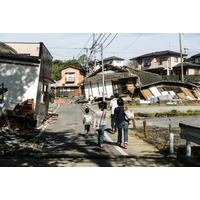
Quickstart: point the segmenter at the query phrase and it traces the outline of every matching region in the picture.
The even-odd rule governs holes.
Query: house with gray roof
[[[196,54],[192,56],[191,56],[189,60],[193,63],[198,64],[200,64],[200,53]]]
[[[172,72],[174,66],[182,62],[181,61],[180,53],[178,52],[167,50],[164,51],[159,51],[146,54],[130,59],[132,62],[132,60],[136,60],[138,64],[138,69],[143,70],[141,71],[146,71],[159,74],[160,75],[170,75]],[[186,56],[186,54],[183,54],[183,56]]]
[[[117,56],[114,56],[110,57],[104,59],[104,64],[109,64],[115,66],[120,67],[124,66],[124,61],[123,63],[124,59],[123,58],[115,57]]]

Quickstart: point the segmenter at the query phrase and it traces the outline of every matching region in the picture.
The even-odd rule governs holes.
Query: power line
[[[77,59],[83,50],[86,46],[87,44],[90,40],[93,34],[92,34],[88,40],[85,44],[83,48],[82,48],[80,52],[76,58]]]
[[[110,45],[113,40],[114,40],[118,33],[116,33],[114,37],[112,39],[103,49],[103,51],[106,47]],[[104,44],[106,40],[110,37],[111,33],[107,36],[107,38],[103,41],[102,46]],[[100,52],[102,50],[97,51]]]
[[[184,37],[191,46],[195,51],[195,52],[199,53],[199,51],[195,49],[188,39],[186,37],[184,33],[183,35]]]
[[[116,37],[118,34],[119,33],[116,33],[112,40],[107,44],[108,45],[103,48],[103,49],[107,48],[113,41]]]
[[[137,41],[142,34],[141,32],[140,35],[129,45],[121,51],[117,53],[120,53],[127,49],[128,48]]]
[[[104,44],[106,40],[110,37],[111,33],[109,33],[109,34],[106,38],[102,43],[102,46]]]
[[[104,37],[105,37],[106,33],[104,33],[104,34],[99,42],[99,45]]]
[[[58,56],[62,57],[66,57],[64,58],[69,57],[74,57],[72,56],[66,56],[55,53],[51,51],[49,52],[51,53]]]

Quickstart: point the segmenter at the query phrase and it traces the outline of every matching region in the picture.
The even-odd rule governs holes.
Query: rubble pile
[[[10,131],[21,130],[29,130],[33,129],[36,125],[37,121],[35,120],[34,119],[34,103],[33,99],[29,99],[31,100],[27,100],[16,106],[13,111],[9,110],[7,110],[1,115],[0,120],[0,126],[3,127],[7,127]]]

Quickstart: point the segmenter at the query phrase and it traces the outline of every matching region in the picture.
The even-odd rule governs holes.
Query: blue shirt
[[[115,107],[114,114],[115,118],[117,122],[117,125],[121,124],[124,120],[124,107],[117,107],[116,109]]]

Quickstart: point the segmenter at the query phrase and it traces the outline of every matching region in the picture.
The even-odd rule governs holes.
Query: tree
[[[129,67],[138,69],[138,64],[136,60],[131,60],[133,61],[128,62],[128,65]]]

